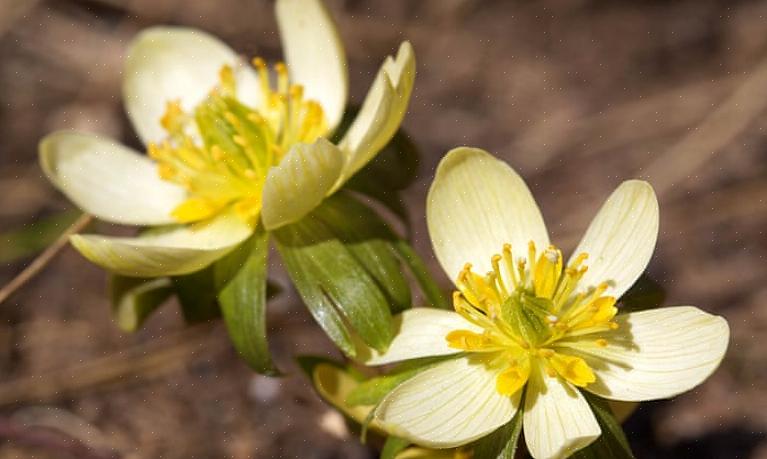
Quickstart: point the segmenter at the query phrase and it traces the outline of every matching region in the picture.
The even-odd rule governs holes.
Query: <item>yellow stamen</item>
[[[551,366],[562,378],[579,387],[583,387],[596,381],[595,374],[583,358],[558,353],[554,353],[552,356],[548,357],[547,361]]]
[[[273,67],[277,77],[273,86],[266,63],[262,58],[255,58],[251,61],[258,75],[262,96],[261,103],[255,107],[247,106],[237,99],[236,70],[230,65],[220,67],[218,86],[210,91],[210,95],[189,114],[184,112],[178,100],[168,101],[165,113],[159,121],[169,135],[164,141],[148,145],[148,155],[158,163],[158,173],[162,179],[174,182],[187,189],[189,198],[172,211],[172,216],[182,224],[207,219],[230,209],[248,222],[255,222],[261,210],[261,195],[269,169],[278,163],[287,151],[296,143],[311,143],[327,133],[327,123],[322,108],[316,101],[304,99],[304,91],[300,85],[290,84],[288,70],[284,63],[278,63]]]
[[[449,347],[472,353],[484,352],[486,365],[500,368],[495,387],[501,394],[512,395],[522,388],[529,378],[531,362],[536,362],[545,373],[552,377],[560,377],[581,388],[596,381],[595,373],[584,359],[566,353],[573,342],[580,340],[591,346],[606,347],[612,330],[618,327],[614,319],[617,312],[615,297],[603,295],[609,287],[607,283],[602,283],[584,293],[577,285],[588,268],[584,264],[588,254],[580,254],[564,269],[562,252],[552,245],[539,253],[532,241],[528,244],[527,257],[514,258],[511,245],[505,243],[500,254],[493,255],[490,260],[492,270],[483,276],[473,273],[471,264],[466,264],[456,279],[457,290],[453,295],[454,309],[470,322],[484,329],[482,333],[465,330],[454,330],[446,335]]]
[[[519,391],[526,383],[529,379],[531,367],[530,364],[530,359],[525,357],[514,362],[505,370],[499,374],[496,380],[496,390],[503,395],[512,395]]]

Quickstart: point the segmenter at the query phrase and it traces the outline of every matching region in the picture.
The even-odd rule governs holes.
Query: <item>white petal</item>
[[[391,139],[399,127],[406,112],[413,86],[415,75],[415,56],[410,42],[402,42],[395,60],[390,55],[384,62],[376,77],[356,118],[338,146],[348,155],[342,178],[336,186],[337,188],[372,159]]]
[[[183,110],[192,111],[219,83],[219,72],[224,65],[230,65],[235,71],[239,99],[252,106],[257,105],[260,99],[258,81],[254,70],[242,62],[235,52],[217,38],[200,30],[180,27],[152,27],[141,32],[129,46],[124,73],[123,94],[127,112],[139,136],[145,144],[162,140],[167,136],[159,121],[165,112],[168,101],[180,100]]]
[[[348,72],[344,48],[333,20],[320,0],[277,0],[276,5],[276,15],[287,65],[293,82],[303,85],[306,98],[318,101],[324,110],[331,131],[339,124],[344,112],[348,95]]]
[[[535,459],[557,459],[567,457],[576,451],[590,444],[601,434],[601,430],[589,405],[581,393],[570,384],[557,376],[551,377],[545,374],[539,368],[532,371],[525,398],[525,407],[523,425],[527,448]]]
[[[148,158],[112,140],[104,139],[90,134],[71,132],[58,132],[49,135],[42,140],[39,146],[40,165],[50,181],[81,209],[101,219],[121,224],[152,225],[174,223],[170,212],[186,198],[185,190],[160,178],[155,163]]]
[[[644,271],[653,253],[658,234],[659,220],[658,202],[652,187],[645,181],[631,180],[623,183],[612,193],[593,220],[578,247],[573,253],[573,257],[584,252],[589,255],[585,263],[589,268],[579,283],[579,290],[585,290],[606,281],[611,285],[605,293],[617,298],[627,291]]]
[[[689,390],[700,384],[714,372],[725,355],[729,339],[729,327],[725,319],[709,314],[690,306],[679,306],[619,315],[616,319],[620,328],[604,336],[609,344],[603,348],[584,341],[573,341],[571,347],[587,361],[597,376],[597,382],[587,385],[586,389],[605,398],[626,401],[642,401],[668,398]]]
[[[488,370],[485,365],[470,358],[463,357],[448,361],[426,370],[401,384],[384,399],[376,410],[376,417],[388,431],[424,446],[443,448],[463,445],[488,434],[509,421],[517,411],[519,403],[519,393],[512,397],[501,395],[496,390],[496,372]]]
[[[153,277],[186,274],[200,270],[224,255],[249,236],[253,229],[235,216],[224,215],[208,222],[192,225],[157,228],[136,238],[110,237],[95,235],[76,235],[71,237],[71,243],[89,260],[113,272],[123,275],[141,277]]]
[[[413,308],[405,311],[394,317],[395,336],[386,352],[381,354],[371,349],[372,356],[365,360],[365,365],[381,365],[406,360],[425,357],[449,355],[461,352],[460,350],[449,347],[446,338],[447,334],[455,330],[467,330],[482,333],[483,329],[469,322],[455,312],[429,308]]]
[[[529,242],[533,241],[540,250],[549,244],[548,234],[541,214],[526,184],[512,168],[483,150],[461,147],[450,151],[441,161],[427,198],[427,222],[435,254],[451,280],[455,280],[460,271],[467,262],[472,264],[475,272],[483,274],[491,270],[491,257],[501,252],[505,243],[510,243],[515,257],[527,256]]]
[[[263,192],[262,220],[266,229],[271,230],[283,225],[297,221],[321,203],[340,175],[343,164],[343,154],[337,147],[325,139],[321,138],[312,144],[298,144],[292,147],[280,164],[270,169]]]

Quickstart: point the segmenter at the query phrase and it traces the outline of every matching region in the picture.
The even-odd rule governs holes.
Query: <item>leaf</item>
[[[0,263],[10,263],[23,258],[31,256],[43,250],[52,243],[71,225],[82,215],[79,211],[69,210],[37,220],[20,228],[8,231],[0,234]]]
[[[398,453],[399,453],[409,446],[410,441],[399,437],[393,436],[389,436],[386,440],[383,447],[380,457],[380,459],[395,459]]]
[[[523,414],[521,408],[511,420],[506,424],[487,436],[475,442],[472,459],[513,459],[517,450],[521,431],[523,424]]]
[[[118,325],[123,331],[134,332],[139,329],[146,319],[163,303],[170,297],[174,290],[170,279],[165,277],[157,278],[137,278],[111,274],[109,280],[108,288],[113,310],[113,316]]]
[[[350,406],[363,405],[376,405],[390,392],[403,382],[421,372],[437,364],[456,357],[455,355],[449,355],[447,356],[429,357],[410,360],[399,364],[391,370],[388,374],[372,377],[361,382],[349,395],[346,401]]]
[[[400,264],[392,248],[392,243],[397,239],[384,221],[371,209],[349,195],[339,193],[329,198],[317,209],[316,214],[347,247],[351,253],[370,275],[374,278],[382,292],[386,295],[393,313],[401,312],[411,306],[411,293],[407,279],[403,276]]]
[[[430,306],[443,309],[452,309],[451,305],[439,286],[428,271],[424,262],[408,242],[401,240],[397,240],[393,246],[401,258],[409,268]]]
[[[266,300],[268,236],[262,229],[258,229],[251,238],[224,258],[216,263],[214,272],[215,284],[220,287],[218,295],[221,311],[234,347],[253,370],[266,375],[278,375],[279,371],[273,364],[269,350],[266,333]]]
[[[620,425],[613,415],[608,403],[604,400],[588,392],[582,391],[583,395],[589,403],[593,411],[602,431],[601,435],[595,442],[571,456],[573,459],[599,459],[603,458],[620,459],[635,459],[630,446]]]
[[[427,368],[427,367],[409,369],[398,373],[375,377],[367,380],[361,383],[353,390],[349,394],[346,399],[347,403],[352,406],[365,405],[377,405],[385,396],[399,385]]]
[[[666,293],[664,288],[656,281],[644,273],[625,294],[621,298],[621,312],[635,312],[659,307],[666,300]]]
[[[386,349],[393,336],[391,317],[387,298],[374,277],[365,269],[348,245],[336,235],[317,213],[314,212],[298,222],[278,229],[275,233],[277,245],[285,267],[298,291],[315,319],[341,350],[351,357],[356,356],[355,333],[368,345],[382,352]]]
[[[202,322],[216,318],[220,316],[221,312],[216,302],[217,296],[217,289],[215,284],[213,266],[185,275],[172,277],[173,284],[179,301],[184,318],[187,323],[195,323]]]

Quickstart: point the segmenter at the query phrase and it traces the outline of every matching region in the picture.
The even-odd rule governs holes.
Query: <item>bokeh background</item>
[[[418,78],[404,127],[421,150],[420,176],[405,196],[414,225],[416,247],[448,287],[432,256],[423,218],[425,193],[439,158],[457,145],[479,146],[499,155],[520,171],[535,192],[556,243],[570,250],[603,200],[624,178],[641,177],[654,183],[661,203],[661,236],[648,272],[667,290],[667,304],[693,304],[726,317],[733,328],[729,353],[720,370],[703,386],[673,401],[645,404],[625,426],[639,458],[767,458],[767,350],[767,236],[767,2],[747,0],[612,1],[600,0],[478,1],[460,0],[390,1],[327,0],[348,50],[352,100],[359,104],[382,59],[405,37],[413,42],[418,60]],[[269,325],[273,351],[290,376],[273,380],[252,374],[230,348],[221,323],[185,328],[174,304],[167,304],[140,332],[128,336],[113,326],[103,273],[68,248],[45,271],[0,307],[0,458],[247,458],[251,457],[368,458],[374,453],[349,436],[341,417],[322,403],[291,361],[293,354],[336,354],[290,289],[270,305]],[[36,144],[45,133],[62,127],[106,134],[138,146],[121,106],[120,85],[124,47],[139,29],[156,24],[190,25],[214,32],[246,56],[281,57],[271,2],[255,0],[0,0],[0,285],[26,266],[39,243],[64,228],[72,206],[44,180],[36,162]]]

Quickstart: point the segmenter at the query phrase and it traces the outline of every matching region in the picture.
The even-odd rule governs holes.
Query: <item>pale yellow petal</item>
[[[415,78],[415,56],[410,42],[403,42],[400,46],[396,58],[387,57],[375,79],[356,118],[339,144],[340,148],[346,153],[347,159],[342,176],[335,188],[339,187],[355,173],[369,162],[391,139],[398,129],[406,113]]]
[[[271,230],[300,219],[321,203],[340,175],[344,159],[340,150],[324,138],[320,138],[314,144],[298,144],[292,147],[280,164],[270,169],[263,192],[262,220],[266,229]]]
[[[158,177],[156,164],[147,157],[124,146],[115,141],[84,133],[61,131],[46,136],[39,145],[39,155],[41,167],[51,182],[81,209],[101,219],[115,223],[139,225],[155,225],[172,223],[171,211],[187,197],[185,190]]]
[[[512,168],[483,150],[461,147],[450,151],[441,161],[427,198],[427,223],[435,253],[443,268],[453,282],[467,262],[472,264],[474,272],[485,274],[492,269],[490,261],[492,256],[501,252],[504,244],[510,243],[515,257],[527,257],[529,241],[534,241],[537,247],[547,247],[549,240],[543,218],[526,184]]]
[[[446,338],[447,334],[455,330],[467,330],[481,333],[483,330],[465,319],[455,312],[429,308],[413,308],[405,311],[394,317],[395,336],[386,352],[381,354],[371,348],[372,355],[363,361],[368,365],[380,365],[417,358],[455,354],[462,351],[449,347]]]
[[[595,417],[588,403],[583,396],[574,386],[557,376],[548,376],[539,367],[532,372],[525,397],[523,424],[524,433],[528,450],[535,459],[562,459],[587,446],[599,437],[601,430]]]
[[[585,263],[588,269],[579,283],[578,291],[582,291],[608,281],[609,287],[605,294],[618,298],[633,285],[645,269],[653,253],[658,234],[659,220],[658,201],[652,188],[647,182],[636,180],[623,182],[609,197],[592,222],[571,259],[581,253],[588,253]]]
[[[519,393],[511,397],[499,394],[495,389],[497,372],[489,370],[483,363],[464,357],[439,364],[422,372],[398,386],[383,400],[376,410],[376,418],[389,432],[423,446],[444,448],[462,445],[484,436],[511,420],[519,406]]]
[[[167,136],[160,123],[168,102],[179,100],[184,111],[192,111],[219,83],[219,73],[224,64],[234,68],[237,85],[238,99],[254,107],[260,100],[261,96],[255,71],[243,62],[235,52],[217,38],[203,31],[185,27],[152,27],[141,32],[128,47],[123,82],[123,95],[127,113],[139,136],[146,144],[163,140]]]
[[[324,400],[328,402],[348,416],[359,423],[363,423],[374,406],[349,406],[346,402],[347,396],[360,384],[346,372],[332,365],[325,363],[320,363],[314,370],[312,377],[315,387]]]
[[[348,71],[344,48],[333,20],[325,7],[320,0],[277,0],[275,7],[282,45],[292,82],[303,85],[305,97],[318,101],[324,110],[331,132],[337,125],[343,116],[348,96]]]
[[[597,375],[597,381],[585,389],[605,398],[626,401],[642,401],[668,398],[689,390],[700,384],[714,372],[725,355],[729,339],[729,327],[725,319],[704,312],[692,306],[677,306],[620,315],[616,318],[619,328],[603,336],[608,343],[606,347],[601,347],[586,339],[574,340],[568,346],[584,358]]]
[[[225,214],[209,222],[198,224],[158,228],[136,238],[114,237],[95,235],[76,235],[71,237],[71,243],[87,258],[94,263],[118,274],[140,277],[153,277],[186,274],[200,270],[223,256],[248,237],[252,232],[252,228],[237,217]]]

